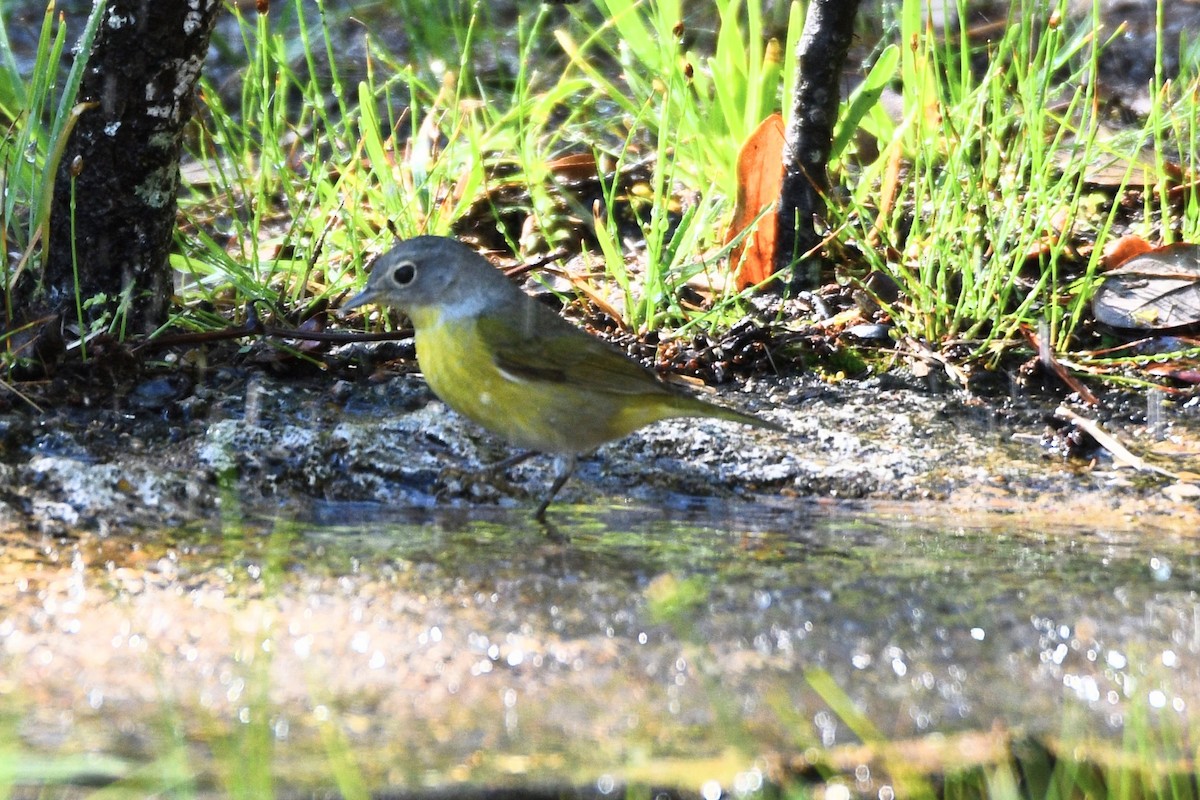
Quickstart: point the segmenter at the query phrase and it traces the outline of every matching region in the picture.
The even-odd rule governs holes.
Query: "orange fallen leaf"
[[[902,163],[902,149],[900,145],[901,139],[896,138],[888,148],[884,171],[881,181],[878,200],[879,210],[869,236],[869,242],[873,245],[878,244],[884,231],[890,228],[891,213],[900,189],[900,174]]]
[[[734,214],[724,240],[727,244],[757,222],[757,227],[743,238],[730,252],[730,268],[739,290],[761,282],[772,274],[776,240],[777,212],[775,208],[780,194],[783,176],[784,125],[781,115],[774,114],[763,120],[742,146],[737,163],[738,187]]]
[[[1113,242],[1109,243],[1105,248],[1103,256],[1103,262],[1106,267],[1111,269],[1119,266],[1124,262],[1135,256],[1151,251],[1153,247],[1142,238],[1134,234],[1128,234]]]

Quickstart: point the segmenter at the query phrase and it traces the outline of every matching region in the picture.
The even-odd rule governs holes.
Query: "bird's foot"
[[[439,497],[449,494],[466,492],[469,484],[485,484],[508,496],[528,497],[530,492],[509,482],[505,474],[507,469],[539,453],[531,451],[518,454],[503,460],[471,470],[449,467],[443,469],[438,476],[443,489],[437,493]],[[549,489],[542,497],[534,513],[534,518],[544,524],[547,509],[557,494],[575,470],[577,459],[574,455],[563,454],[556,457],[556,475]]]
[[[442,487],[437,494],[439,498],[446,495],[468,492],[473,485],[486,485],[507,496],[524,497],[529,496],[529,491],[511,482],[505,473],[508,469],[537,454],[534,450],[518,454],[500,461],[469,469],[451,466],[445,467],[439,472],[438,482]]]

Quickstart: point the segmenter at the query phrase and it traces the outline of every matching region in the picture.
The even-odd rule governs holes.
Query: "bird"
[[[657,374],[609,344],[581,330],[526,293],[476,251],[454,238],[423,235],[400,241],[374,261],[365,289],[341,305],[341,313],[372,303],[401,310],[412,322],[418,366],[432,392],[453,410],[526,452],[500,463],[505,467],[539,452],[556,457],[556,475],[533,515],[543,523],[547,508],[574,471],[579,456],[653,422],[676,417],[708,417],[778,431],[784,429],[772,421],[706,401],[660,379]]]

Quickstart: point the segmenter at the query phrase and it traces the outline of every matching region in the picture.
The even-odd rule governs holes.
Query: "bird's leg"
[[[482,465],[478,471],[479,478],[485,480],[491,485],[508,494],[514,494],[519,491],[509,482],[507,470],[514,466],[540,454],[538,451],[525,451],[492,463]]]
[[[445,484],[454,478],[474,483],[483,482],[498,489],[507,494],[514,494],[518,492],[508,481],[505,475],[506,470],[513,466],[539,454],[536,450],[519,453],[496,462],[484,464],[475,469],[465,469],[453,467],[444,467],[439,474],[439,481]]]
[[[482,471],[487,472],[502,472],[534,456],[539,455],[539,451],[531,451],[522,452],[493,463],[483,465]]]
[[[576,467],[577,457],[573,454],[564,454],[556,457],[557,474],[548,492],[536,510],[534,517],[539,522],[545,522],[545,512],[556,495],[573,473]]]

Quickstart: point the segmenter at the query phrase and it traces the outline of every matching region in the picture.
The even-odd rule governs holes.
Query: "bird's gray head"
[[[454,239],[432,236],[420,236],[400,242],[375,260],[366,288],[341,306],[343,312],[372,302],[399,308],[411,317],[436,308],[439,317],[478,313],[486,307],[502,302],[517,290],[500,272],[477,253]]]

